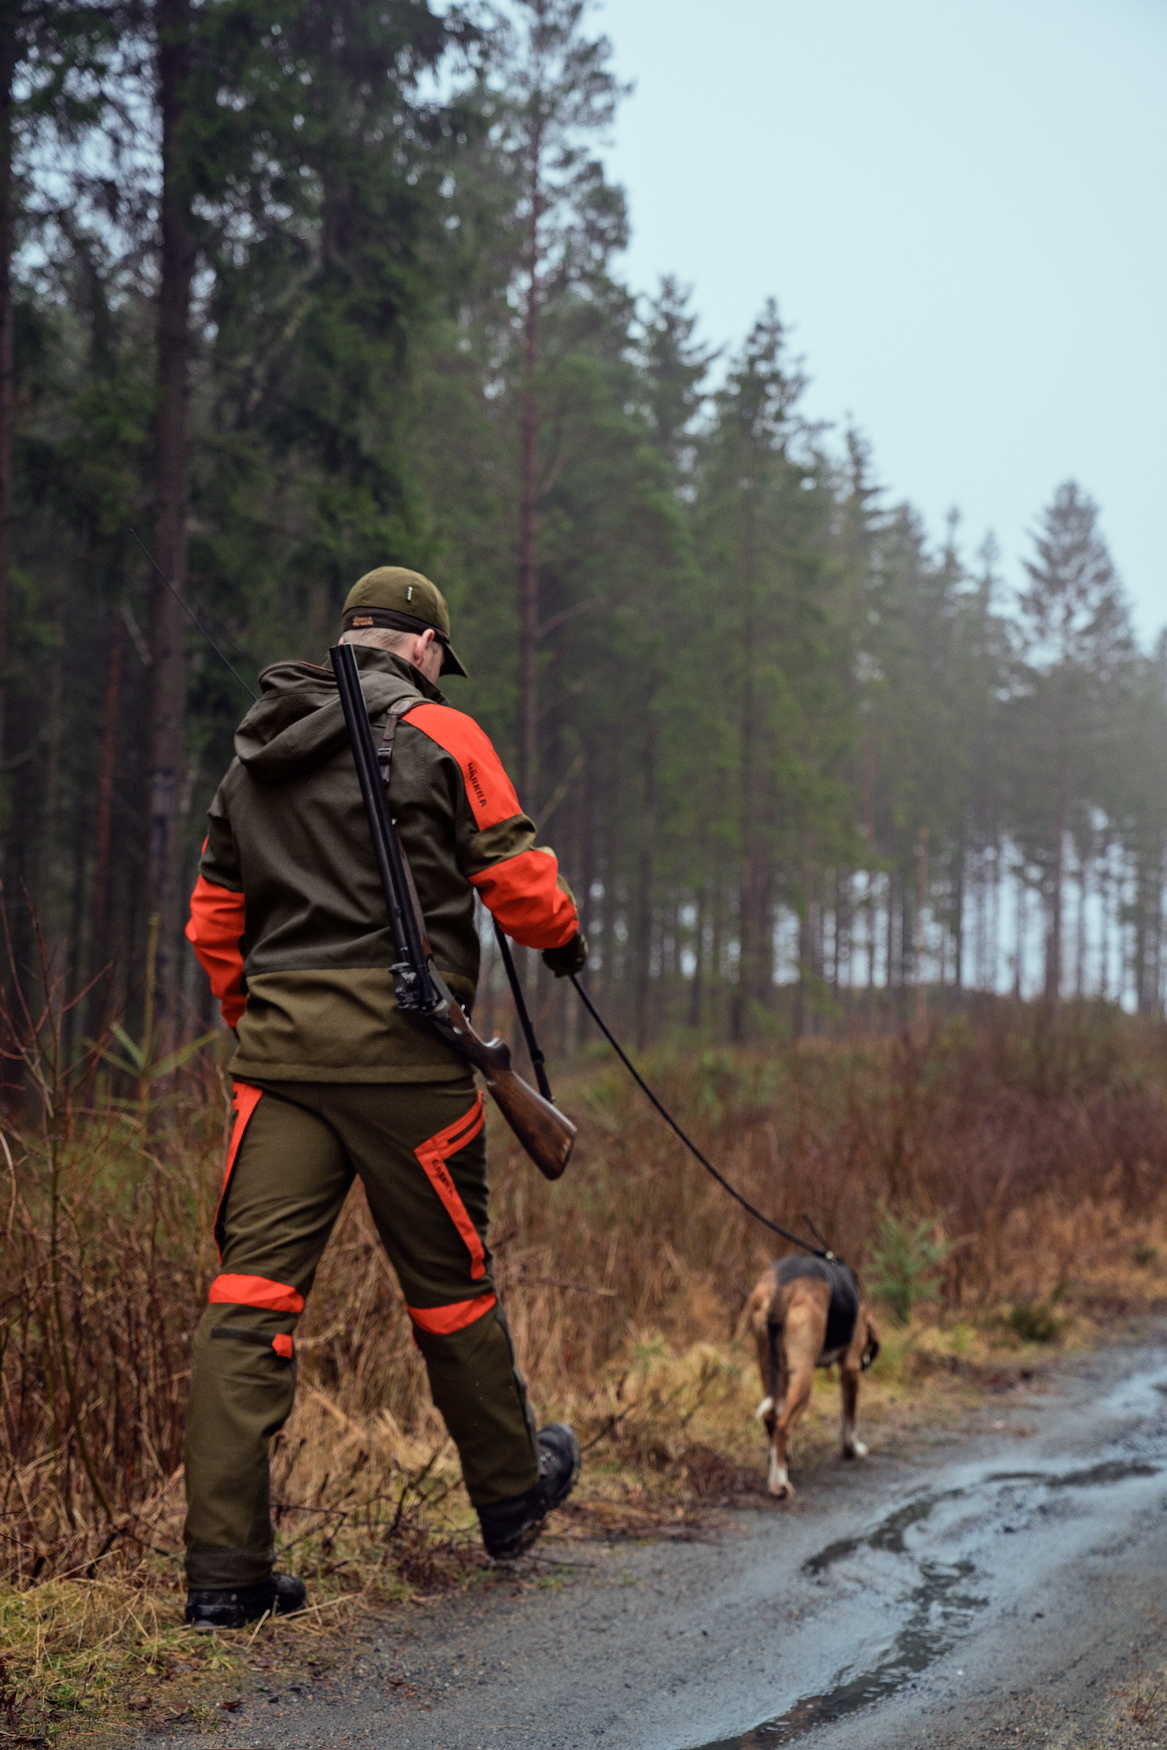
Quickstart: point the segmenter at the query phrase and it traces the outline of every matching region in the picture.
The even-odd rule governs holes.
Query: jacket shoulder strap
[[[377,752],[377,758],[381,774],[382,783],[387,786],[390,778],[393,745],[397,726],[402,716],[408,713],[413,707],[422,702],[421,694],[406,694],[397,699],[389,706],[387,720],[382,740]]]

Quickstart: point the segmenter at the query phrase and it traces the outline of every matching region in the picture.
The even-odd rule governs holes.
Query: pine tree
[[[1064,848],[1076,812],[1097,798],[1091,782],[1094,749],[1104,723],[1103,695],[1120,683],[1134,650],[1127,612],[1106,545],[1099,532],[1097,507],[1072,480],[1059,487],[1034,538],[1036,557],[1025,562],[1030,584],[1020,597],[1021,630],[1027,667],[1026,685],[1018,705],[1026,727],[1029,752],[1024,820],[1018,820],[1018,835],[1041,871],[1046,924],[1044,990],[1047,1001],[1057,1002],[1063,983]]]
[[[521,271],[517,288],[521,383],[518,530],[518,774],[520,795],[534,806],[538,768],[538,662],[540,642],[539,523],[551,462],[545,452],[548,390],[544,360],[545,314],[549,302],[604,275],[610,254],[628,240],[623,192],[607,183],[593,146],[612,121],[622,90],[610,68],[611,47],[606,37],[588,38],[581,29],[588,0],[518,0],[518,24],[508,34],[501,60],[504,104],[499,153],[514,190],[513,219]]]

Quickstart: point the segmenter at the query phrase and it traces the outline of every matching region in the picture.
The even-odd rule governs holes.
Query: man
[[[421,1018],[397,1011],[390,968],[396,957],[333,669],[286,661],[263,672],[261,698],[236,731],[237,756],[214,798],[187,931],[239,1043],[231,1063],[237,1115],[215,1227],[221,1265],[196,1335],[186,1441],[188,1623],[209,1631],[304,1607],[303,1582],[273,1573],[273,1530],[268,1506],[268,1441],[291,1413],[295,1376],[293,1333],[327,1240],[355,1175],[361,1176],[376,1225],[400,1281],[436,1403],[456,1444],[488,1553],[501,1560],[526,1548],[573,1486],[581,1460],[575,1434],[558,1423],[537,1433],[491,1274],[483,1103],[466,1064]],[[438,691],[440,675],[467,673],[450,644],[448,609],[439,589],[415,571],[384,566],[361,577],[344,604],[343,641],[354,644],[375,739],[393,728],[389,797],[425,915],[436,966],[461,1002],[471,1005],[479,968],[474,893],[516,941],[539,950],[557,977],[580,970],[587,958],[575,901],[525,814],[487,736]]]

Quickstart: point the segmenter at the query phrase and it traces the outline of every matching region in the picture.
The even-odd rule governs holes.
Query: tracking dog
[[[879,1353],[879,1338],[852,1270],[836,1259],[794,1255],[783,1258],[768,1267],[752,1291],[747,1306],[748,1321],[755,1338],[764,1396],[757,1413],[770,1434],[769,1494],[777,1499],[790,1499],[794,1492],[786,1470],[790,1437],[811,1396],[814,1369],[839,1363],[842,1389],[842,1457],[866,1457],[867,1449],[854,1435],[859,1378]]]

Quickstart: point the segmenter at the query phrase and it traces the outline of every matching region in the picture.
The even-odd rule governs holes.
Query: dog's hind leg
[[[856,1415],[860,1376],[879,1353],[879,1340],[876,1328],[865,1308],[861,1307],[850,1345],[840,1367],[842,1398],[841,1451],[845,1459],[866,1457],[869,1449],[856,1435]]]
[[[841,1448],[844,1459],[861,1458],[868,1456],[868,1448],[856,1435],[856,1415],[860,1373],[860,1368],[848,1355],[841,1364],[842,1409]]]
[[[756,1412],[757,1418],[763,1421],[769,1432],[773,1423],[777,1393],[777,1352],[775,1348],[775,1329],[771,1315],[776,1319],[780,1330],[780,1305],[771,1271],[767,1272],[752,1292],[743,1317],[754,1335],[763,1398]]]
[[[794,1428],[811,1397],[815,1365],[822,1345],[823,1313],[808,1296],[796,1296],[791,1299],[782,1333],[782,1400],[772,1425],[768,1492],[776,1499],[789,1499],[795,1494],[788,1473],[789,1442]]]

